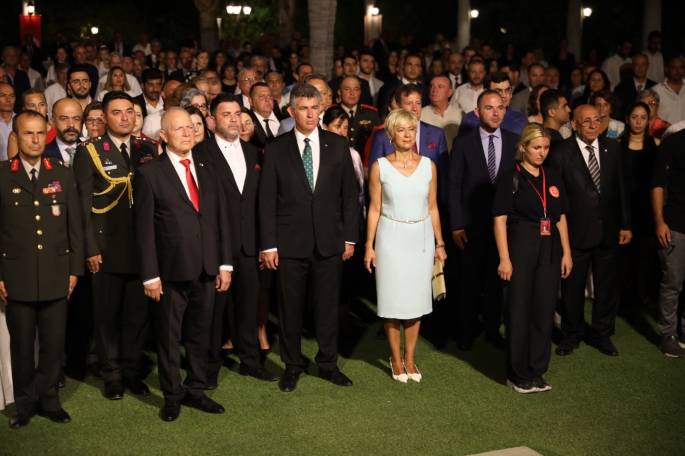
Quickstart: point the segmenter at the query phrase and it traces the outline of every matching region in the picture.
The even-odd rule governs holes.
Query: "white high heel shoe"
[[[393,369],[392,356],[389,360],[390,362],[391,374],[393,379],[402,383],[407,383],[409,377],[408,376],[405,369],[404,373],[403,373],[399,375],[395,375]],[[403,369],[404,367],[404,362],[403,364]]]
[[[415,364],[414,366],[415,368],[418,373],[415,374],[409,373],[403,361],[403,367],[407,373],[408,378],[418,383],[419,382],[421,381],[422,377],[421,373],[419,372],[418,368]]]

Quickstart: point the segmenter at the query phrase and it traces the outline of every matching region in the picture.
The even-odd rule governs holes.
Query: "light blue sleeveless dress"
[[[433,228],[428,209],[428,198],[432,173],[430,158],[422,157],[417,168],[411,176],[405,177],[385,158],[378,159],[382,192],[382,208],[377,230],[375,243],[376,259],[376,278],[378,315],[383,318],[402,319],[411,319],[418,318],[432,311],[432,290],[431,283],[434,260],[435,240]]]

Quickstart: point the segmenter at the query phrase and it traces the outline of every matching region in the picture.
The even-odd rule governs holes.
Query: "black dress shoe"
[[[175,400],[165,400],[165,404],[162,408],[160,412],[160,417],[165,421],[173,421],[177,419],[180,415],[181,405],[179,401]]]
[[[330,370],[320,370],[319,375],[322,378],[330,381],[334,384],[338,386],[348,387],[353,386],[353,382],[344,374],[340,370],[336,369],[332,369]]]
[[[206,413],[220,414],[225,412],[224,407],[219,404],[208,397],[204,396],[199,398],[194,398],[187,396],[184,399],[184,404],[191,407],[196,408]]]
[[[285,372],[279,383],[279,389],[284,392],[292,392],[297,388],[297,384],[299,380],[300,373],[295,371],[290,370]]]
[[[67,382],[63,367],[62,369],[61,367],[58,379],[58,386],[59,388],[63,388],[66,386]]]
[[[572,354],[575,349],[579,348],[581,342],[575,338],[569,337],[565,338],[560,342],[555,350],[555,353],[560,356],[567,356]]]
[[[114,381],[105,382],[104,397],[111,400],[118,400],[123,399],[124,395],[124,387],[120,380],[112,380]]]
[[[590,346],[591,345],[599,350],[603,354],[610,356],[618,356],[619,354],[617,349],[609,337],[593,337],[590,342]]]
[[[94,362],[86,365],[85,370],[86,374],[89,375],[95,379],[101,380],[102,378],[100,371],[100,370],[97,365],[98,364]]]
[[[239,374],[245,376],[250,376],[263,381],[269,382],[273,382],[278,380],[278,376],[268,370],[262,366],[258,366],[258,367],[252,370],[243,367],[241,363],[239,370]]]
[[[490,344],[494,346],[495,348],[499,349],[504,350],[506,345],[504,338],[498,333],[491,335],[486,334],[484,338],[485,342]]]
[[[48,418],[52,421],[56,423],[68,423],[72,421],[68,413],[64,409],[60,408],[59,410],[48,412],[42,412],[41,414]]]
[[[207,376],[206,385],[204,389],[205,390],[213,390],[217,388],[218,386],[218,372],[211,371],[207,373]]]
[[[472,349],[475,339],[474,335],[468,334],[462,334],[457,341],[456,345],[458,349],[464,351],[468,351]]]
[[[123,383],[133,394],[137,395],[146,396],[150,394],[149,388],[144,382],[139,379],[134,377],[124,378]]]
[[[31,419],[36,413],[32,413],[28,415],[20,414],[16,414],[10,418],[10,427],[16,429],[24,427],[28,425]]]

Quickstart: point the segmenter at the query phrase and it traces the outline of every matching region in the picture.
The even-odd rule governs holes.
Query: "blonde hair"
[[[524,147],[529,145],[531,141],[541,137],[551,139],[551,135],[549,133],[546,128],[539,124],[535,123],[530,123],[524,127],[519,137],[519,144],[517,149],[516,160],[519,161],[523,159]]]
[[[388,137],[392,141],[394,138],[396,128],[402,125],[410,124],[416,128],[418,128],[418,121],[414,115],[410,111],[403,109],[397,109],[389,113],[385,119],[384,128]]]
[[[110,68],[106,81],[103,88],[109,92],[114,90],[113,81],[112,83],[113,74],[116,70],[121,71],[124,76],[124,80],[122,86],[122,91],[131,91],[130,86],[127,79],[125,71],[119,66],[115,66]]]

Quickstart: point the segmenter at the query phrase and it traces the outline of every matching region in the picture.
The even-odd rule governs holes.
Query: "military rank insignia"
[[[53,181],[55,182],[49,183],[47,187],[43,189],[43,194],[50,194],[62,192],[61,185],[62,184],[58,181]]]

